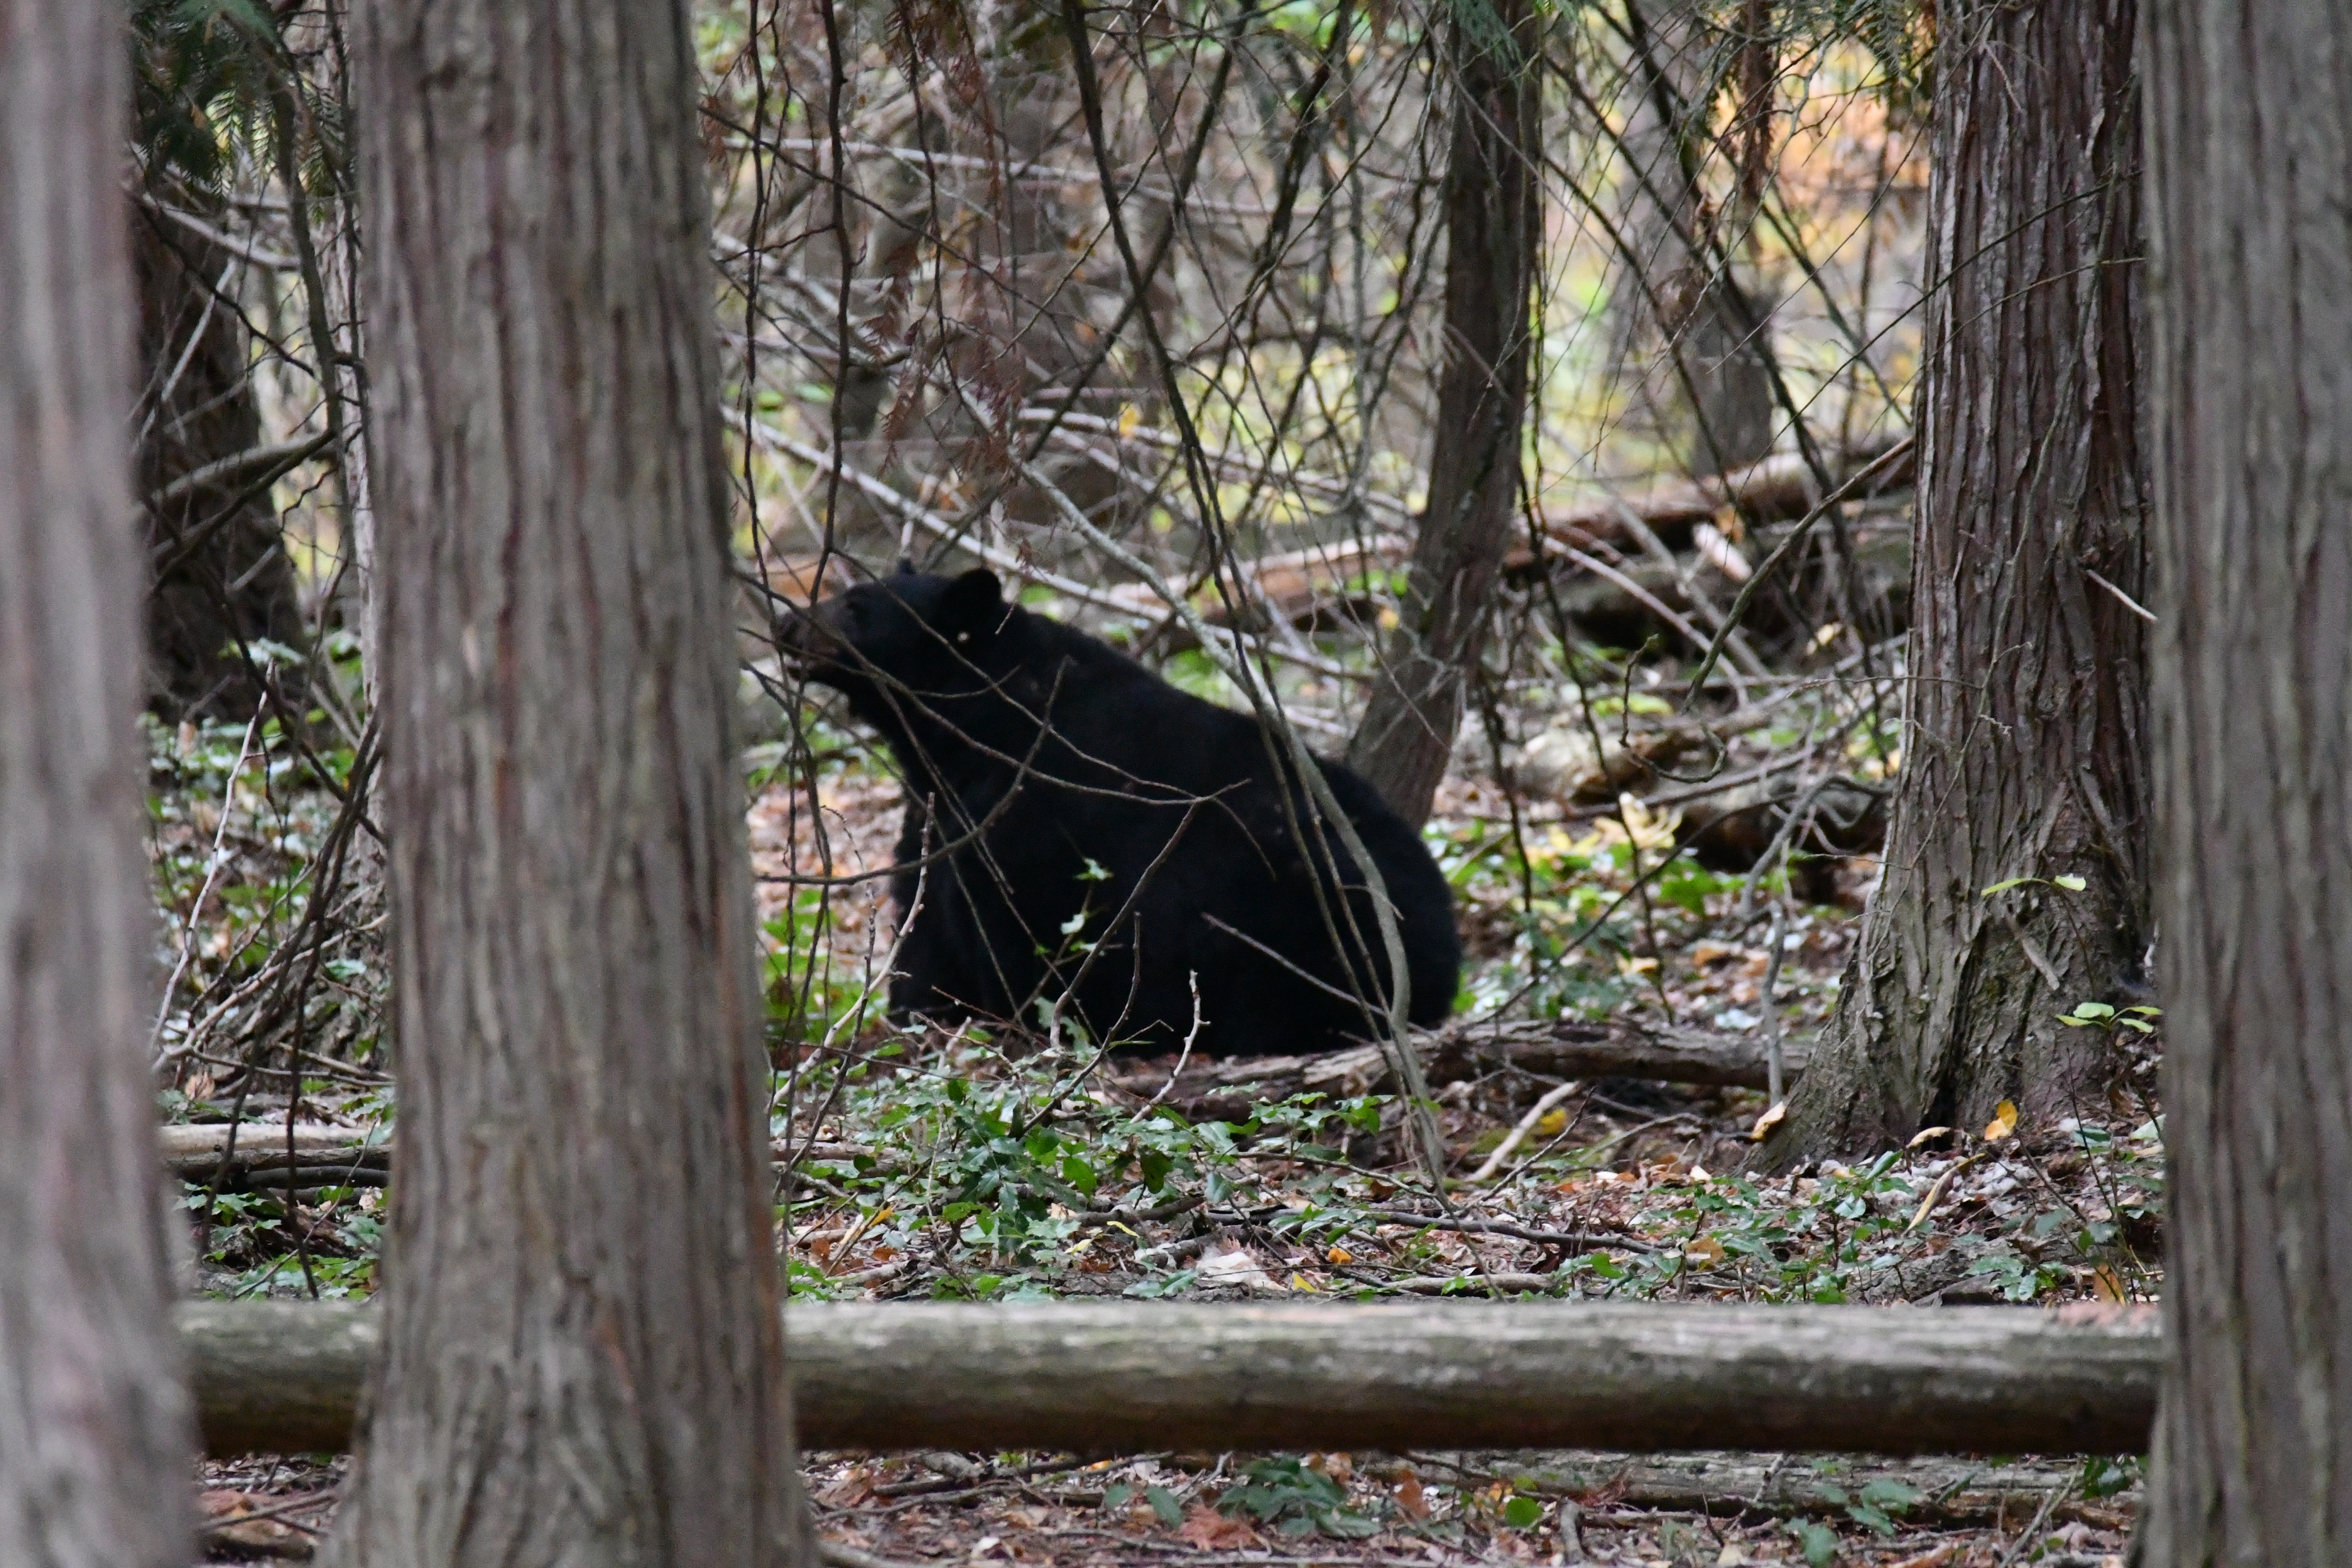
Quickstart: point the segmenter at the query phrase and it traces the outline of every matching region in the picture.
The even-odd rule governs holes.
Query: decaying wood
[[[166,1126],[157,1131],[163,1164],[168,1173],[185,1181],[208,1182],[220,1175],[224,1189],[234,1189],[257,1173],[299,1171],[318,1179],[349,1175],[361,1179],[361,1184],[375,1184],[390,1168],[391,1146],[387,1135],[325,1124],[296,1123],[290,1146],[284,1122],[247,1121],[236,1126],[233,1150],[229,1124]],[[283,1177],[272,1184],[283,1188]]]
[[[2085,1500],[2076,1494],[2083,1479],[2080,1466],[1940,1458],[1862,1460],[1829,1454],[1765,1455],[1723,1452],[1643,1456],[1587,1450],[1515,1455],[1491,1468],[1546,1492],[1561,1491],[1592,1505],[1725,1513],[1727,1507],[1768,1515],[1838,1515],[1874,1483],[1900,1488],[1917,1498],[1899,1510],[1906,1524],[1973,1525],[2021,1523],[2051,1499],[2051,1518],[2113,1529],[2126,1525],[2139,1489],[2105,1500]],[[1473,1455],[1435,1457],[1433,1467],[1475,1476],[1490,1468]]]
[[[1687,1028],[1647,1027],[1618,1019],[1602,1023],[1562,1020],[1543,1023],[1459,1027],[1418,1037],[1415,1042],[1433,1086],[1460,1081],[1507,1069],[1557,1079],[1621,1077],[1696,1084],[1763,1088],[1767,1079],[1764,1047],[1761,1037]],[[1194,1114],[1242,1119],[1259,1101],[1308,1092],[1349,1096],[1393,1091],[1393,1079],[1381,1049],[1369,1046],[1316,1056],[1225,1059],[1189,1063],[1163,1100]],[[1124,1066],[1112,1083],[1150,1099],[1168,1082],[1165,1061]],[[1792,1076],[1807,1058],[1804,1043],[1791,1041],[1784,1059]]]
[[[1890,1454],[2137,1452],[2146,1446],[2163,1357],[2154,1313],[1635,1304],[1185,1305],[1120,1302],[1025,1304],[811,1304],[787,1314],[801,1435],[814,1447],[1156,1450],[1542,1448],[1575,1442],[1640,1453],[1724,1448]],[[180,1309],[209,1452],[329,1450],[343,1446],[376,1342],[378,1319],[369,1308],[334,1303],[204,1303]]]

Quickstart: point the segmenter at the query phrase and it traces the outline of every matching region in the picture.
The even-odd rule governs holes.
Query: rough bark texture
[[[794,1306],[794,1385],[802,1436],[814,1447],[1073,1450],[1117,1455],[1155,1450],[1534,1448],[1575,1443],[1640,1452],[1732,1448],[1883,1454],[2139,1452],[2146,1447],[2163,1368],[2156,1316],[2149,1309],[2060,1312],[2009,1308],[1750,1307],[1654,1303],[1187,1304],[1115,1302],[990,1305],[890,1302]],[[334,1303],[205,1303],[181,1309],[210,1451],[338,1447],[379,1331],[369,1310]]]
[[[1535,16],[1528,0],[1482,0],[1461,13],[1482,20],[1455,27],[1453,126],[1445,194],[1447,250],[1443,368],[1428,500],[1415,542],[1403,615],[1346,759],[1407,822],[1417,826],[1426,819],[1464,710],[1465,685],[1481,658],[1505,554],[1517,521],[1524,420],[1535,342],[1529,320],[1540,237]]]
[[[137,483],[142,499],[170,498],[147,508],[146,532],[152,564],[160,569],[150,589],[147,615],[152,701],[168,717],[246,718],[264,695],[243,650],[259,638],[298,645],[304,635],[292,564],[280,547],[280,529],[269,492],[270,465],[246,470],[223,460],[261,450],[259,414],[249,373],[247,331],[233,297],[235,280],[227,253],[151,210],[141,210],[132,222],[141,370],[145,379],[135,413]],[[190,481],[202,469],[218,478]]]
[[[2155,663],[2160,791],[2158,894],[2168,1036],[2164,1098],[2171,1166],[2166,1304],[2170,1351],[2144,1545],[2150,1568],[2254,1564],[2312,1568],[2352,1557],[2352,13],[2336,0],[2194,0],[2155,9],[2143,67],[2148,99],[2157,595]]]
[[[8,0],[0,4],[0,1543],[12,1563],[166,1568],[190,1560],[189,1410],[170,1323],[166,1226],[142,1056],[154,935],[139,833],[145,766],[137,738],[139,559],[128,480],[131,295],[120,178],[126,55],[113,8]]]
[[[691,33],[684,4],[391,0],[361,13],[361,172],[371,243],[365,277],[385,595],[383,704],[401,1145],[383,1290],[385,1351],[360,1461],[329,1554],[341,1564],[765,1563],[803,1560],[766,1186],[767,1067],[759,1047],[753,917],[731,726],[735,678]]]
[[[1984,1124],[2005,1098],[2032,1116],[2063,1114],[2104,1073],[2106,1040],[2055,1020],[2081,1001],[2125,1001],[2147,942],[2144,622],[2123,599],[2143,594],[2145,477],[2137,427],[2137,113],[2131,59],[2137,0],[2018,5],[1979,2],[1941,11],[1930,230],[1931,301],[1919,422],[1921,471],[1902,770],[1883,880],[1837,1009],[1766,1158],[1780,1163],[1902,1141],[1926,1123]]]

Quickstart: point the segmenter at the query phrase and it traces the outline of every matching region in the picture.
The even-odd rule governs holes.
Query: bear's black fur
[[[908,793],[891,891],[906,925],[890,996],[893,1014],[1037,1023],[1040,1002],[1055,1002],[1094,1038],[1145,1054],[1177,1049],[1201,1017],[1195,1052],[1227,1056],[1322,1051],[1369,1033],[1361,994],[1382,995],[1390,969],[1362,878],[1256,720],[1182,692],[1094,637],[1008,603],[986,570],[951,577],[903,570],[827,599],[782,627],[783,647],[809,678],[837,689],[895,752]],[[1401,924],[1413,1023],[1442,1021],[1454,1000],[1461,953],[1448,886],[1419,838],[1356,773],[1325,761],[1321,772],[1378,866]],[[1331,899],[1335,865],[1350,895]]]

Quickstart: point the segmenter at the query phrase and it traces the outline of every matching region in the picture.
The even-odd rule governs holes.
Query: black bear
[[[1193,1037],[1195,1052],[1228,1056],[1317,1052],[1370,1034],[1369,1007],[1382,1012],[1390,967],[1364,878],[1260,721],[1181,691],[1098,639],[1007,602],[992,573],[933,575],[902,566],[897,574],[856,585],[785,621],[779,641],[807,678],[835,688],[897,756],[908,795],[891,890],[903,924],[891,1013],[1035,1024],[1047,1009],[1127,1052],[1165,1053]],[[1442,1021],[1454,1001],[1461,954],[1448,885],[1420,839],[1356,773],[1327,761],[1320,770],[1379,869],[1402,931],[1412,1022]]]

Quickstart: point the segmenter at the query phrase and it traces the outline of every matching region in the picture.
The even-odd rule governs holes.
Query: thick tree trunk
[[[1984,1125],[2005,1098],[2032,1116],[2065,1113],[2104,1074],[2105,1037],[2055,1021],[2080,1002],[2123,1000],[2147,943],[2145,858],[2147,796],[2143,594],[2145,479],[2137,425],[2137,130],[2132,51],[2137,0],[2020,6],[1976,0],[1941,12],[1930,246],[1933,289],[1919,417],[1921,469],[1902,774],[1880,889],[1834,1015],[1765,1158],[1778,1163],[1902,1141],[1927,1123]]]
[[[1587,1444],[1644,1452],[1724,1448],[1890,1454],[2140,1452],[2146,1446],[2162,1372],[2158,1331],[2147,1309],[2067,1313],[2010,1308],[1742,1307],[1718,1304],[1465,1302],[1354,1305],[1292,1301],[1272,1304],[1108,1301],[1026,1304],[842,1303],[794,1307],[794,1383],[802,1436],[817,1447],[1075,1450],[1115,1455],[1157,1450],[1530,1448]],[[208,1448],[215,1453],[340,1447],[378,1333],[371,1310],[337,1304],[203,1302],[182,1309]]]
[[[304,636],[293,567],[281,547],[279,524],[269,495],[270,465],[244,467],[223,461],[263,447],[244,323],[236,308],[228,253],[151,211],[135,216],[132,227],[142,392],[135,411],[138,493],[147,500],[147,541],[155,574],[146,613],[152,701],[169,717],[247,718],[262,700],[263,689],[246,656],[258,639],[297,645]]]
[[[171,1324],[166,1222],[142,1056],[154,933],[139,835],[145,767],[137,737],[140,569],[125,432],[131,361],[131,294],[120,181],[127,58],[113,8],[8,0],[0,4],[0,1543],[13,1563],[171,1568],[190,1559],[188,1468],[194,1433]]]
[[[2168,1037],[2164,1098],[2171,1169],[2166,1310],[2170,1346],[2145,1541],[2150,1568],[2340,1564],[2352,1550],[2352,1300],[2343,1282],[2352,1238],[2352,14],[2337,0],[2193,0],[2155,9],[2147,50],[2157,605],[2155,674],[2160,812],[2158,893]]]
[[[1455,27],[1453,129],[1445,190],[1447,249],[1443,369],[1427,504],[1415,542],[1402,620],[1386,651],[1382,674],[1349,746],[1348,760],[1409,823],[1426,820],[1464,710],[1465,687],[1483,652],[1504,557],[1517,521],[1524,417],[1536,345],[1530,314],[1540,238],[1541,200],[1538,179],[1539,84],[1534,9],[1527,0],[1481,0],[1481,27]]]
[[[520,9],[481,0],[387,0],[361,13],[362,184],[368,219],[367,300],[385,598],[383,704],[401,1143],[383,1289],[384,1354],[355,1476],[329,1555],[343,1564],[768,1563],[803,1560],[771,1225],[753,918],[730,723],[736,686],[692,40],[686,5],[566,0]]]

